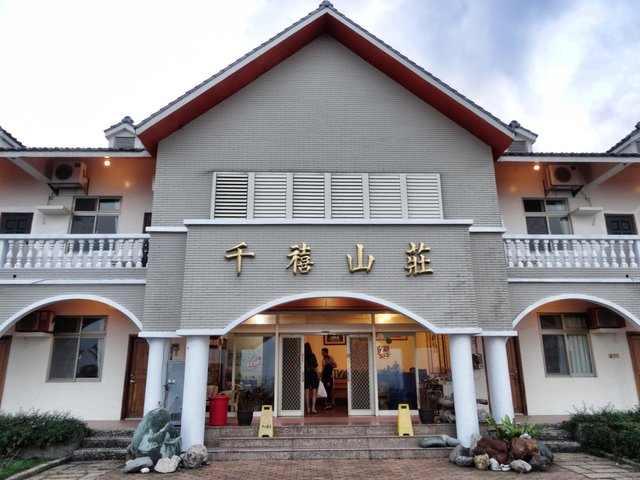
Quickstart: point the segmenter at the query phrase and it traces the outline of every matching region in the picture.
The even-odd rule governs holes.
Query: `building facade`
[[[637,206],[639,126],[607,152],[590,154],[536,154],[532,148],[536,135],[515,122],[507,125],[425,71],[323,2],[317,10],[138,124],[127,117],[105,131],[110,146],[96,149],[28,148],[6,131],[0,129],[0,385],[2,410],[67,410],[88,420],[136,418],[156,406],[165,406],[180,419],[184,444],[203,443],[207,392],[231,390],[237,385],[258,390],[277,416],[305,416],[303,345],[308,342],[318,358],[324,346],[336,360],[334,396],[342,416],[394,415],[400,403],[419,408],[419,384],[435,378],[454,402],[458,435],[465,445],[478,429],[477,398],[488,399],[493,415],[563,415],[583,406],[631,407],[638,403],[639,324]]]

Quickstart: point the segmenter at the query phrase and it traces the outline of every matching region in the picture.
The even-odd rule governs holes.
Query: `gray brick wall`
[[[360,226],[312,225],[191,226],[188,234],[182,318],[182,328],[222,328],[253,309],[287,296],[319,291],[350,292],[374,296],[406,308],[439,327],[477,327],[477,317],[468,226],[364,225]],[[425,243],[432,248],[429,254],[435,274],[408,278],[404,269],[409,241]],[[290,244],[309,243],[314,264],[310,274],[294,276],[287,267]],[[374,255],[376,260],[371,273],[349,273],[345,254],[356,255],[356,242],[365,245],[365,255]],[[243,241],[247,242],[249,251],[257,253],[254,259],[244,259],[242,275],[236,276],[234,261],[224,259],[225,251]]]
[[[500,221],[491,152],[488,146],[397,84],[334,40],[325,36],[316,40],[236,94],[182,128],[159,144],[154,203],[154,225],[181,225],[184,218],[208,218],[210,214],[212,171],[289,171],[441,173],[445,219],[470,218],[478,225],[500,226]]]

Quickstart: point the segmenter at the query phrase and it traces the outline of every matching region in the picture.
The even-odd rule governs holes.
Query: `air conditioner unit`
[[[53,188],[57,189],[64,188],[86,188],[88,180],[87,175],[87,167],[84,162],[76,161],[59,161],[54,164],[49,185]]]
[[[619,315],[606,308],[591,308],[587,310],[588,329],[613,328],[623,328],[625,325],[625,320]]]
[[[546,192],[553,191],[570,191],[574,197],[585,183],[579,168],[575,165],[552,164],[547,166],[544,182],[544,187]]]
[[[33,312],[17,322],[15,328],[15,332],[36,332],[53,333],[55,317],[55,312],[42,310]]]

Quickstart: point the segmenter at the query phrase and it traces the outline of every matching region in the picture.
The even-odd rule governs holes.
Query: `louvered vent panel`
[[[522,140],[517,140],[512,142],[512,144],[508,147],[508,151],[514,153],[527,153],[528,151],[526,142]]]
[[[331,206],[332,218],[363,218],[364,214],[363,203],[363,194],[362,175],[354,175],[334,174],[331,178]]]
[[[325,183],[323,174],[309,173],[295,173],[293,177],[293,218],[325,218]]]
[[[131,149],[135,147],[135,137],[130,137],[116,136],[114,142],[114,148],[118,148]]]
[[[399,175],[375,175],[369,174],[369,191],[370,213],[370,218],[402,218],[402,203],[400,177]]]
[[[214,218],[246,218],[247,214],[248,173],[216,173],[216,180]]]
[[[286,218],[286,205],[287,177],[286,173],[255,173],[254,201],[254,218]]]
[[[441,194],[439,174],[411,174],[406,176],[407,188],[408,214],[410,218],[433,218],[435,219],[442,218]]]

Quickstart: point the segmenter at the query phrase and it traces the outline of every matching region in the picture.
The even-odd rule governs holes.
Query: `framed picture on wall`
[[[346,336],[342,334],[328,334],[324,336],[324,345],[346,345]]]

